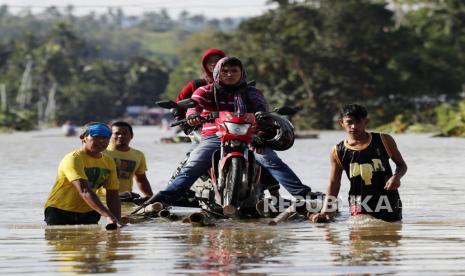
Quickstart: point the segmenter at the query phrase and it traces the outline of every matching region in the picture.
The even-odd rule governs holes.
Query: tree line
[[[389,131],[438,130],[449,135],[464,135],[463,105],[465,72],[465,2],[456,0],[402,0],[392,1],[358,0],[292,1],[280,0],[277,7],[260,16],[242,20],[236,27],[230,20],[222,25],[230,28],[218,28],[218,22],[198,28],[181,26],[194,26],[192,22],[165,19],[160,21],[134,20],[125,27],[126,18],[120,13],[120,24],[99,23],[100,28],[116,36],[126,34],[131,38],[141,34],[144,38],[162,34],[172,43],[169,51],[162,51],[159,45],[167,40],[159,40],[152,44],[130,39],[99,41],[94,28],[76,29],[82,23],[73,23],[62,18],[47,32],[21,35],[2,42],[0,54],[0,85],[6,86],[8,101],[18,103],[18,94],[28,96],[32,107],[55,92],[57,110],[55,122],[70,118],[82,123],[88,120],[102,120],[121,115],[127,105],[151,105],[159,98],[173,98],[187,81],[200,75],[200,56],[206,48],[217,47],[242,59],[245,64],[249,78],[256,80],[258,88],[263,91],[272,106],[291,105],[298,107],[300,111],[294,121],[297,128],[333,129],[339,106],[355,101],[368,107],[371,116],[372,126],[382,126]],[[125,54],[118,55],[118,44],[130,45],[131,41],[140,46],[127,46]],[[31,59],[29,87],[24,81]],[[0,12],[0,21],[5,17]],[[76,16],[75,21],[83,20]],[[19,21],[26,19],[18,16]]]

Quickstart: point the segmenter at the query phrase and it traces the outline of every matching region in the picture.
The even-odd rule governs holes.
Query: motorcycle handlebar
[[[200,123],[210,122],[211,121],[218,117],[213,115],[210,115],[214,113],[211,113],[208,117],[203,117],[199,115],[198,118],[200,119]],[[187,123],[188,120],[194,118],[187,118],[177,121],[174,122],[169,125],[172,127],[177,126],[184,123]]]
[[[187,119],[181,119],[183,120],[176,121],[170,124],[171,127],[174,127],[182,124],[187,122]]]
[[[199,115],[198,118],[200,119],[200,123],[203,123],[212,121],[217,118],[219,117],[218,112],[211,112],[208,117],[203,117]],[[259,121],[259,125],[266,127],[278,129],[280,127],[275,125],[276,124],[272,124],[258,118],[257,117],[257,121]],[[170,126],[173,127],[180,125],[187,122],[187,121],[192,118],[187,118],[171,123]]]

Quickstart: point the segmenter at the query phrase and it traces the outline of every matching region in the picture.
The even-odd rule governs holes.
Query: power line
[[[7,7],[17,11],[32,10],[36,12],[40,12],[40,9],[45,9],[53,7],[62,10],[72,7],[72,8],[80,13],[85,10],[89,12],[93,10],[96,11],[104,9],[119,9],[130,10],[129,13],[136,12],[138,13],[154,11],[163,9],[171,13],[178,13],[181,11],[189,11],[194,14],[199,12],[210,13],[224,13],[228,14],[228,11],[234,11],[236,14],[239,10],[243,10],[247,14],[254,14],[258,12],[262,12],[268,9],[276,7],[276,5],[270,4],[266,5],[255,3],[236,4],[222,5],[218,3],[213,5],[200,4],[200,2],[205,0],[185,0],[181,2],[167,1],[159,1],[156,3],[147,3],[147,2],[127,4],[78,4],[54,5],[46,4],[48,5],[32,4],[33,5],[15,4],[11,5],[5,4]],[[190,3],[186,5],[185,1]],[[254,0],[247,0],[250,2]]]
[[[206,5],[190,5],[171,6],[167,6],[164,4],[159,4],[147,3],[145,4],[132,4],[110,5],[4,5],[10,8],[51,8],[49,7],[64,8],[71,7],[79,9],[82,8],[142,8],[146,7],[175,9],[180,8],[186,9],[193,8],[216,9],[236,9],[253,8],[257,8],[264,7],[263,5],[249,4],[251,5],[229,6],[224,6],[216,5],[218,6]]]

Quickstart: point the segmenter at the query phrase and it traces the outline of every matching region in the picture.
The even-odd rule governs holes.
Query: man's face
[[[210,55],[206,58],[205,63],[206,68],[208,69],[210,73],[213,72],[214,69],[217,63],[221,58],[221,56],[214,54],[212,55]]]
[[[365,132],[367,124],[368,124],[368,118],[364,118],[358,120],[350,116],[344,116],[343,118],[339,120],[339,122],[346,132],[352,135],[359,135]]]
[[[113,126],[112,129],[111,143],[117,146],[128,146],[132,138],[132,136],[128,128],[123,126]]]
[[[221,69],[220,76],[220,82],[226,85],[233,85],[237,83],[238,83],[241,78],[241,68],[238,66],[223,65]]]
[[[85,137],[84,138],[84,146],[88,151],[96,153],[99,153],[103,151],[108,147],[110,139],[109,137],[99,136],[97,136],[93,137],[89,135]]]

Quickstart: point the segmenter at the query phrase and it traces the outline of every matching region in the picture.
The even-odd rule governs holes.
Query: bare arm
[[[400,184],[400,179],[404,176],[407,171],[407,166],[401,154],[398,149],[396,144],[393,138],[389,135],[385,134],[384,137],[384,141],[390,152],[391,156],[390,156],[393,161],[396,165],[396,169],[394,175],[387,181],[385,187],[383,187],[387,190],[394,190],[398,189],[401,183]]]
[[[334,216],[336,209],[337,198],[340,190],[341,178],[343,170],[339,164],[334,153],[331,151],[330,160],[331,165],[330,174],[330,179],[329,184],[327,188],[326,195],[322,210],[321,209],[320,213],[312,217],[312,221],[315,222],[319,221],[319,219],[329,220],[330,217]]]
[[[119,221],[121,218],[121,204],[118,190],[113,190],[107,189],[106,192],[106,199],[108,208],[115,216]]]
[[[71,181],[77,190],[78,190],[79,194],[88,205],[93,209],[103,216],[107,218],[113,223],[118,223],[118,218],[107,208],[103,204],[95,193],[89,186],[87,180],[82,179],[77,180]]]
[[[149,182],[145,173],[141,174],[135,174],[136,183],[137,183],[139,189],[144,195],[144,196],[148,197],[153,195],[153,191],[152,190]]]

